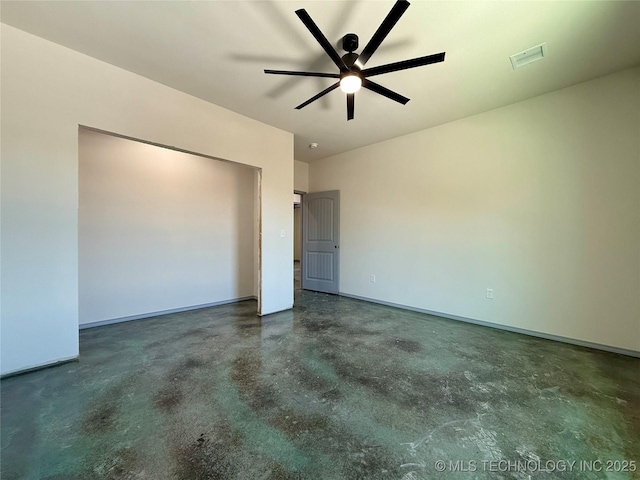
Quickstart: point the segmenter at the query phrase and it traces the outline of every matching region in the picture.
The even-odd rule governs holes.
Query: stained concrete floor
[[[554,478],[638,478],[638,472],[622,472],[625,461],[640,461],[640,360],[329,295],[297,291],[295,310],[257,319],[254,301],[153,318],[81,331],[81,361],[2,380],[2,479],[309,479]]]

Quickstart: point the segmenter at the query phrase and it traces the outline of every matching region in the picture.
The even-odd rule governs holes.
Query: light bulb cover
[[[361,88],[362,84],[362,80],[360,76],[355,74],[351,74],[343,77],[340,81],[340,87],[343,92],[348,94],[357,92]]]

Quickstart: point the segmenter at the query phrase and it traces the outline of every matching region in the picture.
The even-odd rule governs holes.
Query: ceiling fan
[[[369,80],[369,77],[444,61],[445,52],[364,69],[365,65],[404,13],[410,4],[407,0],[397,0],[389,13],[360,54],[354,53],[358,48],[358,36],[352,33],[346,34],[342,40],[342,46],[347,53],[341,57],[336,51],[305,10],[301,8],[295,12],[307,28],[339,69],[339,73],[328,73],[297,71],[274,70],[264,69],[266,74],[332,78],[339,80],[335,83],[295,108],[301,109],[339,87],[346,93],[347,103],[347,120],[352,120],[354,116],[355,93],[362,87],[405,105],[410,99]]]

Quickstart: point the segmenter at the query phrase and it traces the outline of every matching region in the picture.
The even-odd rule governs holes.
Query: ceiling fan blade
[[[347,95],[347,119],[348,121],[353,119],[354,117],[354,104],[355,94],[351,93]]]
[[[410,4],[407,0],[397,0],[389,13],[372,37],[359,56],[356,62],[360,68],[363,68],[369,59],[377,49],[404,13]]]
[[[318,94],[301,104],[295,107],[295,109],[301,109],[330,92],[335,89],[339,86],[339,82],[336,82],[336,83],[332,85]]]
[[[340,78],[340,74],[327,73],[309,72],[299,71],[295,71],[275,70],[265,69],[264,72],[266,74],[287,75],[294,76],[320,77],[325,78]]]
[[[363,81],[363,87],[373,91],[390,99],[402,104],[406,104],[410,99],[369,80],[366,77]]]
[[[295,12],[301,20],[318,42],[336,65],[341,71],[349,69],[343,60],[337,52],[304,9],[300,9]]]
[[[426,56],[379,66],[363,70],[361,73],[366,77],[398,71],[436,63],[443,62],[445,58],[445,52]]]

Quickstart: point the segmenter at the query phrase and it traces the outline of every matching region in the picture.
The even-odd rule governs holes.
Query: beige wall
[[[627,349],[640,351],[640,69],[632,69],[499,109],[311,163],[310,168],[310,191],[341,190],[341,292],[423,309]],[[486,299],[486,288],[494,289],[494,300]],[[376,284],[368,280],[375,273]]]
[[[294,160],[294,191],[305,192],[305,193],[309,191],[309,164],[300,161]]]
[[[1,300],[2,374],[76,357],[78,351],[78,126],[82,125],[200,154],[261,168],[261,279],[261,311],[265,314],[289,308],[293,305],[293,271],[281,265],[291,265],[293,246],[293,216],[291,198],[293,188],[293,135],[285,132],[8,26],[1,24],[2,143],[1,148],[2,213],[1,226],[2,296]]]
[[[254,296],[254,169],[234,163],[220,161],[81,129],[79,136],[79,324],[83,324],[234,300]]]

